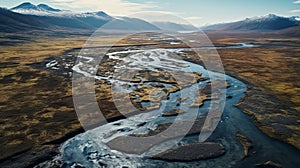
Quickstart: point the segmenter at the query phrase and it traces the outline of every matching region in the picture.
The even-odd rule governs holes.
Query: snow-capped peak
[[[28,2],[25,2],[13,8],[11,8],[11,11],[18,13],[29,15],[46,16],[65,17],[80,17],[84,18],[88,17],[92,17],[105,20],[109,20],[113,18],[102,11],[96,12],[77,13],[71,12],[73,11],[65,10],[55,9],[45,4],[34,5]]]
[[[267,14],[269,15],[259,16],[258,16],[250,18],[245,19],[246,22],[260,22],[275,21],[278,19],[288,19],[293,22],[299,22],[300,20],[299,16],[288,17],[278,16],[274,14]]]
[[[104,12],[102,11],[98,11],[100,12],[93,12],[77,13],[73,13],[73,16],[80,17],[86,17],[84,18],[88,17],[92,17],[101,19],[106,20],[110,20],[114,18],[108,15]]]
[[[300,21],[300,17],[298,16],[292,16],[294,17],[290,17],[290,18],[291,21],[295,21],[299,22]]]
[[[55,9],[45,4],[40,4],[36,6],[39,8],[47,11],[58,12],[62,10],[56,9]]]
[[[49,6],[44,4],[34,5],[28,2],[25,2],[13,8],[10,9],[14,12],[25,14],[34,15],[52,15],[56,13],[61,12],[61,10],[57,9],[55,9]]]
[[[281,17],[274,14],[269,14],[264,16],[261,18],[270,19],[275,19]]]
[[[45,4],[40,4],[36,6],[36,5],[29,3],[31,2],[26,2],[24,3],[23,3],[13,8],[10,9],[14,11],[17,10],[30,10],[43,11],[54,12],[58,12],[62,10],[56,9],[55,9]]]
[[[34,5],[29,2],[24,2],[26,3],[23,3],[13,8],[10,9],[13,10],[17,10],[21,9],[26,10],[38,10],[38,7]]]
[[[267,21],[274,20],[278,18],[282,18],[281,17],[274,14],[267,14],[269,15],[259,16],[254,17],[250,18],[247,18],[246,21],[253,21],[262,22]]]

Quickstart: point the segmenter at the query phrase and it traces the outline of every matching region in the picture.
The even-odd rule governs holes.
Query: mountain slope
[[[57,28],[80,29],[94,30],[99,28],[105,25],[105,29],[118,30],[158,30],[158,28],[150,23],[140,19],[124,17],[120,18],[115,18],[109,15],[102,11],[97,12],[75,13],[70,11],[55,9],[49,6],[44,4],[34,5],[27,2],[10,9],[13,11],[20,13],[40,21]]]
[[[28,16],[13,12],[3,8],[0,8],[0,28],[1,32],[14,32],[18,31],[35,30],[41,30],[50,29],[51,27],[50,25],[40,20],[33,16]]]
[[[36,18],[38,18],[37,19],[47,23],[48,24],[56,27],[60,27],[62,29],[66,28],[71,29],[88,29],[92,30],[96,28],[95,27],[77,18],[69,17],[64,17],[46,16],[32,16]]]
[[[213,25],[205,27],[204,29],[208,30],[225,31],[277,31],[289,28],[294,27],[300,26],[300,22],[297,19],[297,17],[293,17],[289,18],[285,17],[277,16],[273,14],[269,14],[269,15],[258,17],[248,18],[244,20],[230,23],[228,23]]]
[[[103,26],[102,29],[107,30],[159,30],[159,28],[150,23],[140,19],[135,18],[121,17],[122,18],[114,19],[112,20]]]
[[[37,6],[37,7],[43,10],[48,11],[56,12],[60,12],[62,10],[56,9],[55,9],[45,4],[40,4],[38,5]]]
[[[152,24],[159,28],[163,30],[174,31],[197,31],[198,29],[192,25],[185,24],[181,24],[170,22],[152,22]]]
[[[28,2],[24,2],[26,3],[23,3],[15,7],[11,8],[11,10],[19,10],[21,9],[26,10],[24,9],[31,10],[38,10],[40,9],[36,6]]]

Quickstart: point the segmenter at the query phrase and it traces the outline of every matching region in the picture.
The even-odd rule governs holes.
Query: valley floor
[[[21,166],[31,166],[50,158],[58,152],[56,147],[65,140],[83,131],[75,113],[73,105],[71,79],[54,73],[45,68],[37,68],[38,64],[51,57],[62,57],[67,54],[77,55],[78,51],[87,40],[87,36],[58,37],[44,36],[27,36],[20,34],[2,34],[0,41],[0,53],[1,57],[0,66],[0,115],[0,143],[5,145],[0,145],[0,158],[1,164],[6,165],[16,160],[25,161],[29,164]],[[243,81],[249,87],[246,96],[237,106],[244,112],[252,117],[253,121],[264,133],[273,138],[280,140],[300,149],[300,77],[300,42],[299,38],[278,37],[252,38],[241,35],[213,35],[209,35],[216,46],[231,45],[238,42],[249,42],[259,46],[254,48],[234,49],[222,49],[218,50],[227,74]],[[115,109],[108,109],[112,112],[106,115],[110,118],[117,117],[118,113],[114,113]],[[187,59],[192,62],[201,63],[195,56]],[[113,37],[107,37],[107,41],[111,41]],[[123,46],[131,43],[123,41]],[[107,108],[111,107],[107,103]]]

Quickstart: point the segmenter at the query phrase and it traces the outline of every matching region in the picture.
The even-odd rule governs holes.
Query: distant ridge
[[[34,5],[29,2],[24,2],[26,3],[23,3],[15,7],[11,8],[11,10],[28,9],[29,10],[39,10],[39,8],[38,7]]]
[[[208,26],[201,28],[205,30],[226,31],[276,31],[300,26],[299,17],[296,16],[292,17],[286,17],[278,16],[274,14],[268,14],[268,15],[250,18],[246,18],[245,20],[235,22],[218,24]]]
[[[8,10],[4,8],[0,10],[0,32],[9,32],[29,30],[47,30],[51,31],[56,30],[68,30],[72,29],[77,30],[84,30],[93,31],[105,25],[105,29],[112,30],[145,30],[150,31],[155,30],[184,31],[196,31],[199,29],[187,24],[181,24],[170,22],[156,22],[150,23],[137,18],[119,17],[113,17],[107,14],[103,11],[79,13],[75,13],[71,11],[58,9],[53,8],[46,4],[40,4],[36,5],[26,2]],[[260,33],[265,33],[263,32],[271,33],[284,34],[292,36],[300,36],[300,19],[298,16],[290,17],[284,17],[273,14],[268,14],[268,15],[249,18],[235,22],[211,25],[200,28],[205,31],[219,33],[225,32],[228,33],[243,33],[247,32]]]
[[[58,9],[55,9],[45,4],[40,4],[36,6],[39,7],[37,8],[43,9],[47,11],[58,12],[62,11]]]
[[[193,26],[194,25],[186,24],[181,24],[170,22],[152,22],[152,24],[153,24],[161,29],[165,30],[174,31],[198,31],[199,29]]]

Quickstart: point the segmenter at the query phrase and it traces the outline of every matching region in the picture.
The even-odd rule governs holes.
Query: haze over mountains
[[[170,22],[153,22],[151,23],[161,29],[165,30],[180,31],[185,31],[183,30],[190,31],[196,31],[200,29],[192,25],[188,24],[181,24]]]
[[[77,30],[95,30],[104,25],[105,25],[105,29],[114,30],[159,30],[159,29],[175,31],[195,31],[198,29],[191,25],[168,22],[156,22],[150,23],[137,18],[119,17],[113,17],[102,11],[96,12],[75,13],[68,10],[55,9],[45,4],[34,5],[28,2],[26,2],[10,9],[0,8],[0,26],[1,32],[11,32],[31,30],[70,30],[68,29]],[[218,32],[273,32],[294,35],[300,35],[300,17],[285,17],[277,16],[273,14],[259,17],[248,18],[244,20],[235,22],[218,24],[207,26],[200,28],[205,31]]]

